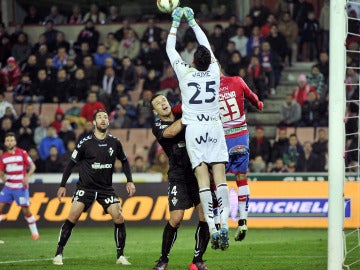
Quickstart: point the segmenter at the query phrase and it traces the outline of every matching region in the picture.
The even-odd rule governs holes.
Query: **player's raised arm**
[[[176,44],[176,40],[177,28],[179,27],[183,14],[183,10],[181,7],[177,7],[172,13],[172,23],[169,34],[167,40],[166,47],[166,51],[170,61],[170,63],[173,67],[174,62],[177,60],[181,59],[181,58],[179,54],[176,50],[175,48]]]
[[[199,44],[204,46],[210,51],[212,59],[213,57],[214,59],[214,55],[211,49],[211,47],[206,35],[197,23],[194,17],[194,11],[189,7],[183,7],[183,13],[185,17],[188,22],[189,26],[192,27],[193,30],[196,36],[197,40]]]

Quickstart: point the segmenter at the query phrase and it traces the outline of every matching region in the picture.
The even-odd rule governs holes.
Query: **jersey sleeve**
[[[258,103],[259,99],[257,95],[253,92],[252,91],[241,77],[237,77],[239,78],[239,83],[241,87],[243,90],[245,98],[247,98],[251,103],[251,104],[257,108],[258,108]]]
[[[117,149],[118,150],[117,153],[117,158],[122,161],[127,160],[127,156],[119,139],[116,139]]]
[[[32,158],[31,158],[27,152],[27,151],[24,150],[23,153],[24,163],[26,166],[30,166],[34,165]]]
[[[197,25],[192,28],[195,34],[197,40],[199,44],[204,46],[210,51],[212,60],[216,58],[215,57],[212,51],[211,46],[208,40],[206,35],[199,25]]]
[[[0,171],[3,171],[4,173],[5,169],[5,164],[3,162],[3,158],[1,155],[0,160]]]

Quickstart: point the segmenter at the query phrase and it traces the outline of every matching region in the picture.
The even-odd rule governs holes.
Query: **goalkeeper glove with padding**
[[[189,7],[184,7],[183,10],[185,16],[187,20],[189,25],[192,27],[193,27],[197,25],[197,21],[196,23],[194,16],[194,11]]]
[[[171,16],[172,16],[173,21],[172,22],[172,27],[178,28],[180,24],[181,20],[181,19],[183,16],[183,9],[182,7],[178,7],[174,9]]]

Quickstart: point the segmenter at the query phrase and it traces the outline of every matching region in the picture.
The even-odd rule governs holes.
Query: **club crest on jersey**
[[[175,206],[177,204],[178,200],[178,199],[174,197],[172,200],[171,200],[173,205]]]
[[[111,146],[108,151],[111,157],[114,152],[114,151]]]

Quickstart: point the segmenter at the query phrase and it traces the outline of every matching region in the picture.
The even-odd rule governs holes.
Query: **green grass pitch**
[[[59,228],[39,228],[41,237],[38,241],[31,240],[28,228],[0,229],[0,240],[5,241],[0,246],[0,269],[12,270],[49,269],[67,269],[82,270],[99,269],[103,270],[112,269],[146,270],[152,268],[159,257],[163,227],[133,227],[127,226],[127,241],[125,249],[125,254],[133,265],[129,266],[116,265],[115,246],[111,224],[107,227],[98,227],[94,228],[84,227],[79,224],[74,229],[71,237],[64,251],[64,266],[52,265],[51,259],[54,255],[59,231]],[[244,241],[238,243],[233,240],[234,228],[230,232],[230,247],[227,251],[212,250],[210,244],[204,257],[210,270],[262,270],[282,270],[302,270],[327,269],[327,231],[319,229],[250,229]],[[178,236],[171,253],[168,270],[187,269],[192,259],[193,253],[195,227],[183,226],[178,230]]]

